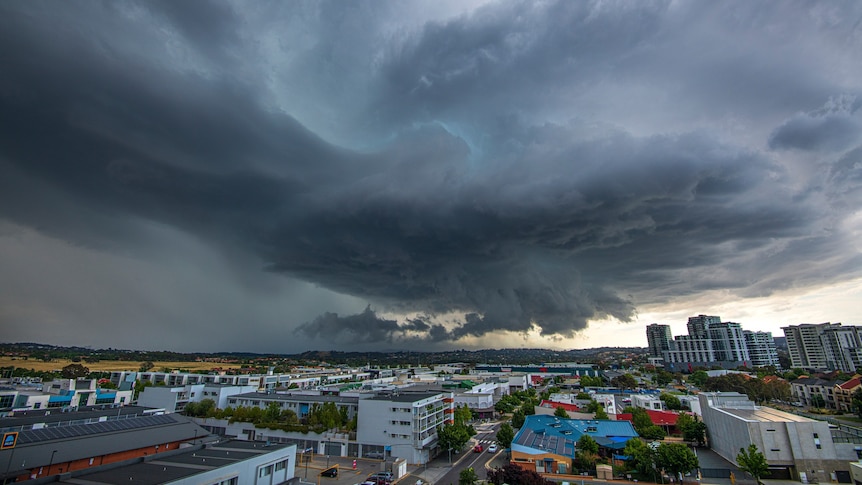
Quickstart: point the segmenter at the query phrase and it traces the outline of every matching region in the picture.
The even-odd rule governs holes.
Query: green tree
[[[139,368],[139,372],[146,372],[154,368],[154,363],[150,361],[145,361],[140,364]]]
[[[465,405],[463,406],[457,406],[454,411],[454,423],[457,425],[465,425],[470,422],[472,418],[472,414],[469,408]]]
[[[642,438],[650,440],[661,440],[665,438],[666,432],[659,426],[655,425],[651,425],[638,432],[638,433]]]
[[[581,387],[599,387],[603,385],[602,377],[595,376],[597,377],[587,376],[581,376],[579,380]]]
[[[459,477],[459,485],[475,485],[479,478],[472,467],[468,467],[460,472]]]
[[[750,444],[747,450],[744,448],[740,448],[740,452],[736,458],[737,464],[741,470],[745,471],[754,478],[758,484],[761,477],[768,475],[768,464],[763,454],[759,452],[756,444]]]
[[[632,438],[626,442],[626,445],[623,451],[624,455],[631,458],[626,462],[627,469],[636,473],[638,477],[642,480],[650,477],[655,479],[655,471],[654,467],[655,453],[644,441],[638,438]]]
[[[578,393],[577,392],[576,399],[579,400],[590,400],[591,398],[591,396],[587,393],[582,391]]]
[[[649,415],[644,408],[636,407],[631,411],[632,417],[632,423],[636,431],[640,434],[642,430],[654,425]]]
[[[608,420],[609,418],[608,414],[607,413],[604,408],[600,407],[595,411],[595,419],[604,420]]]
[[[698,387],[702,387],[703,385],[709,377],[706,371],[701,370],[697,370],[690,375],[687,380],[692,384]]]
[[[656,464],[658,468],[662,468],[667,471],[676,475],[689,472],[699,466],[698,459],[692,450],[687,445],[680,443],[661,443],[656,450]]]
[[[680,410],[682,407],[680,399],[676,396],[672,394],[668,393],[660,393],[659,399],[664,402],[666,407],[671,410]]]
[[[580,451],[586,451],[594,454],[598,454],[599,450],[599,444],[590,436],[584,433],[578,440],[576,445],[576,449]]]
[[[465,426],[451,425],[444,425],[437,430],[439,446],[441,450],[461,450],[469,440],[470,436]]]
[[[858,417],[862,418],[862,388],[858,388],[852,395],[852,410],[856,413]]]
[[[816,408],[822,408],[826,406],[825,401],[821,394],[813,394],[811,397],[811,405]]]
[[[195,417],[198,415],[198,403],[194,402],[188,402],[183,408],[183,413],[188,416]]]
[[[659,369],[654,373],[653,380],[659,387],[663,387],[668,385],[669,383],[673,381],[673,374],[663,369]]]
[[[704,422],[699,420],[696,420],[683,430],[683,439],[687,441],[694,442],[701,446],[705,445],[706,439],[706,426]]]
[[[500,427],[496,434],[496,440],[498,444],[502,447],[507,449],[510,448],[515,435],[514,430],[511,425],[507,423],[503,423]]]
[[[554,416],[562,418],[567,418],[569,417],[567,412],[564,408],[560,406],[561,407],[556,407],[554,414]]]
[[[512,424],[515,428],[521,428],[525,421],[525,415],[522,410],[518,409],[513,415],[511,420]]]
[[[75,379],[89,375],[89,368],[86,367],[78,363],[74,363],[66,366],[62,368],[61,374],[63,378],[70,379]]]
[[[631,389],[637,387],[637,381],[634,377],[629,374],[624,374],[619,376],[615,377],[611,380],[611,384],[616,387],[622,389]]]

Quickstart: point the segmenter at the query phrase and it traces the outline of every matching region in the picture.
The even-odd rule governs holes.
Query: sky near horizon
[[[669,323],[675,335],[684,334],[686,317],[706,313],[781,337],[781,325],[827,322],[862,323],[862,3],[791,1],[367,1],[222,2],[218,1],[57,2],[19,0],[0,5],[0,341],[179,351],[442,350],[454,348],[646,346],[645,324]]]

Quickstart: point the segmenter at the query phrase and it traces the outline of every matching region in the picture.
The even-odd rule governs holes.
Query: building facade
[[[850,482],[850,462],[858,459],[855,451],[862,443],[862,438],[845,432],[839,427],[831,427],[829,423],[810,419],[771,408],[756,406],[746,395],[737,393],[700,393],[699,398],[703,420],[706,425],[711,449],[727,460],[735,463],[739,450],[753,444],[762,452],[768,463],[770,479],[801,481],[805,483]]]
[[[787,345],[792,367],[819,370],[838,370],[851,373],[862,367],[862,333],[860,327],[850,326],[843,326],[839,323],[827,323],[818,324],[804,324],[782,327],[786,337]]]
[[[671,332],[670,326],[661,324],[654,323],[646,327],[647,338],[649,355],[653,357],[663,357],[663,352],[670,350],[671,343],[673,339]]]
[[[437,446],[437,426],[453,423],[454,405],[454,395],[449,392],[398,392],[388,395],[381,395],[359,400],[359,413],[361,417],[358,421],[357,440],[362,443],[382,446],[387,456],[402,458],[409,463],[418,464],[425,464],[440,451]]]
[[[780,367],[778,357],[776,346],[771,332],[755,331],[744,330],[743,332],[747,349],[753,366],[758,367],[773,366],[777,368]]]

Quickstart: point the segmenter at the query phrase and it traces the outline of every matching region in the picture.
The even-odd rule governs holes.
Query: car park
[[[386,471],[382,472],[378,472],[373,474],[368,477],[369,480],[372,480],[378,478],[390,481],[394,478],[392,472]]]

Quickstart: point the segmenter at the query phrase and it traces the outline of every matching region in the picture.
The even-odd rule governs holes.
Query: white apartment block
[[[746,345],[753,367],[759,367],[772,366],[779,367],[779,363],[777,351],[771,332],[756,331],[743,330]]]
[[[388,456],[401,458],[412,464],[420,464],[427,463],[431,457],[436,455],[437,437],[437,427],[453,422],[454,404],[454,395],[449,392],[398,392],[391,395],[383,395],[359,400],[359,415],[357,435],[357,441],[361,443],[382,446]]]
[[[233,408],[241,406],[246,407],[257,407],[265,409],[272,403],[277,403],[282,410],[293,410],[299,419],[306,418],[315,407],[331,402],[335,404],[339,411],[344,408],[347,414],[348,419],[352,419],[357,414],[359,397],[328,395],[321,395],[294,393],[270,393],[249,392],[230,396],[227,400],[227,405]]]
[[[862,367],[862,332],[859,327],[851,326],[841,326],[841,323],[827,323],[818,324],[804,324],[781,327],[785,334],[792,367],[822,370],[838,370],[851,373]]]
[[[647,326],[647,338],[651,353],[661,352],[665,366],[672,370],[683,370],[687,367],[710,367],[716,364],[726,368],[734,368],[745,365],[777,365],[777,354],[771,334],[764,332],[752,332],[748,338],[739,323],[721,321],[719,316],[698,315],[690,318],[687,325],[688,335],[677,336],[673,340],[669,340],[669,326],[654,324]],[[757,362],[775,362],[768,364],[753,364],[752,351],[757,356]],[[753,347],[749,348],[749,341]]]

